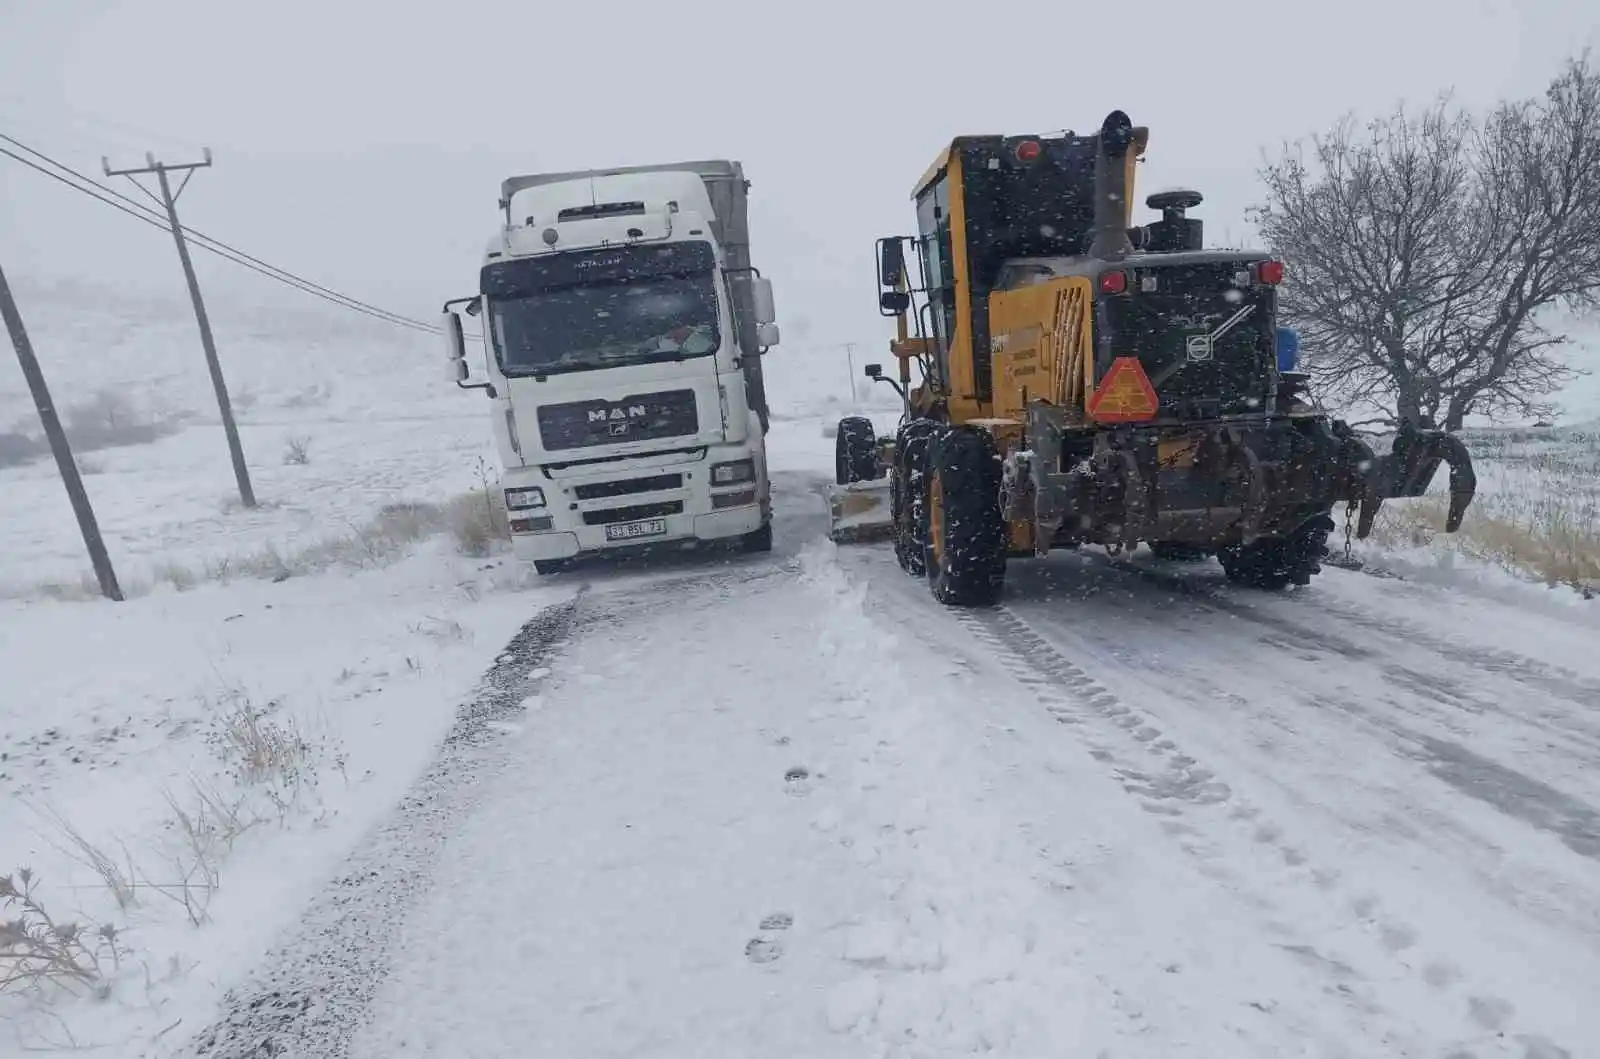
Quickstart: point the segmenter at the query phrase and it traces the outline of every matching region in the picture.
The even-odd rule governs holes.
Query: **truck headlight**
[[[527,487],[504,490],[504,497],[507,510],[514,511],[544,508],[547,504],[541,487]]]
[[[755,480],[755,468],[752,458],[716,464],[711,467],[711,481],[713,486],[722,486]]]

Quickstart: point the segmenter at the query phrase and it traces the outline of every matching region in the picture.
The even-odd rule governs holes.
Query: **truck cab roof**
[[[715,218],[715,211],[700,177],[690,171],[583,176],[525,185],[512,192],[507,203],[508,227],[536,227],[569,222],[611,220],[623,221],[680,212],[696,214],[704,218]]]

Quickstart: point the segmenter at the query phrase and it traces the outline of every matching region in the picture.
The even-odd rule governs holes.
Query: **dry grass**
[[[1600,591],[1600,435],[1581,431],[1540,430],[1468,431],[1462,434],[1473,456],[1479,480],[1479,491],[1460,528],[1453,536],[1443,532],[1447,501],[1442,495],[1386,503],[1374,525],[1373,540],[1390,548],[1418,547],[1453,550],[1552,585],[1567,585],[1590,594]]]
[[[476,557],[487,557],[510,538],[503,492],[497,488],[481,488],[452,500],[445,508],[446,524],[461,554]]]
[[[305,810],[315,798],[321,770],[329,764],[343,774],[347,757],[332,736],[309,734],[295,719],[284,714],[277,699],[258,705],[241,689],[231,689],[214,707],[206,739],[230,780],[248,797],[228,804],[218,794],[196,787],[202,796],[196,817],[215,821],[218,828],[231,836],[242,830],[241,821],[249,819],[246,809],[248,802],[266,803],[282,823],[290,815]]]
[[[35,810],[52,828],[66,838],[68,848],[55,847],[65,855],[93,871],[113,898],[119,909],[126,910],[136,902],[135,870],[125,850],[123,858],[119,860],[91,842],[61,814],[50,808]]]
[[[346,533],[332,535],[290,552],[268,544],[252,552],[205,561],[198,569],[165,559],[155,565],[148,580],[121,578],[124,595],[131,598],[147,594],[158,585],[184,592],[202,583],[230,583],[240,579],[280,581],[333,569],[374,569],[403,558],[421,541],[448,533],[459,554],[475,558],[489,557],[508,546],[510,538],[502,492],[496,487],[484,486],[441,503],[403,502],[385,506],[364,525],[352,525]],[[91,573],[85,573],[75,582],[41,584],[24,593],[62,601],[99,600],[99,585]]]
[[[55,920],[37,897],[37,880],[26,866],[12,875],[0,876],[0,909],[6,916],[0,923],[0,994],[24,993],[49,1003],[58,993],[105,995],[108,979],[121,963],[116,927],[105,925],[87,931],[75,922]]]

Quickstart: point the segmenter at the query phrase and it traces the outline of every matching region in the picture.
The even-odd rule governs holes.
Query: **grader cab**
[[[1364,538],[1383,499],[1425,494],[1441,461],[1451,467],[1447,531],[1455,532],[1476,489],[1470,456],[1455,436],[1405,425],[1384,457],[1305,395],[1305,376],[1282,368],[1278,356],[1277,292],[1286,268],[1265,252],[1203,248],[1198,192],[1178,190],[1148,196],[1159,221],[1132,226],[1132,190],[1149,134],[1118,110],[1090,136],[959,136],[915,185],[917,236],[878,240],[881,313],[896,320],[896,378],[868,369],[900,392],[905,410],[893,439],[877,439],[865,418],[840,421],[833,507],[836,539],[862,539],[875,527],[892,539],[902,568],[929,579],[935,597],[951,605],[985,605],[999,599],[1008,560],[1086,544],[1129,550],[1141,542],[1170,559],[1216,556],[1231,580],[1269,589],[1304,583],[1321,568],[1335,503],[1355,504]]]

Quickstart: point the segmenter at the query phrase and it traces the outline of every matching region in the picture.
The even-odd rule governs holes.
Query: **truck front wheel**
[[[753,553],[761,553],[770,552],[773,547],[773,531],[772,524],[769,520],[758,529],[742,536],[740,540],[740,546],[742,551]]]

